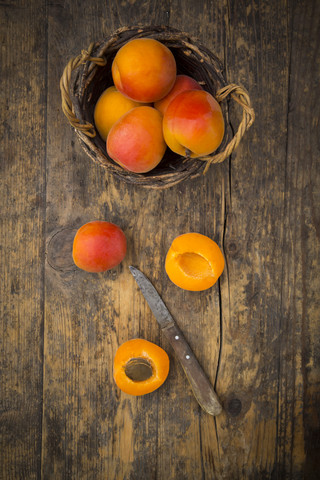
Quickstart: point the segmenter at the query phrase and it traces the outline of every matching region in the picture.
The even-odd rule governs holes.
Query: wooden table
[[[317,0],[281,1],[135,1],[14,0],[1,4],[1,148],[1,378],[0,423],[1,427],[0,478],[4,480],[29,479],[164,479],[168,480],[227,479],[318,479],[320,465],[319,274],[319,210],[320,188],[319,140],[319,31],[320,5]],[[210,168],[208,173],[165,190],[150,190],[118,180],[88,159],[61,110],[59,80],[67,61],[93,42],[109,35],[122,25],[172,25],[202,42],[224,62],[226,78],[248,89],[257,119],[231,158]],[[217,418],[206,414],[198,405],[181,368],[128,270],[130,263],[140,268],[155,284],[210,379],[225,409]],[[164,270],[164,258],[173,239],[179,234],[195,230],[212,238],[222,247],[227,264],[220,280],[212,289],[198,293],[181,290],[169,281]],[[164,385],[152,394],[135,398],[118,390],[112,378],[113,357],[120,343],[139,336],[163,346],[170,358],[170,373]],[[118,223],[128,238],[128,255],[118,268],[102,274],[90,274],[75,268],[69,258],[73,232],[87,221],[99,219]],[[235,129],[242,115],[237,106],[230,104],[230,120]]]

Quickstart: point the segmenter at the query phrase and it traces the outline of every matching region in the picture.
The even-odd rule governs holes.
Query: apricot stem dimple
[[[177,262],[180,267],[184,272],[185,274],[194,278],[199,278],[199,279],[208,277],[213,276],[213,272],[210,264],[204,257],[199,254],[192,252],[185,252],[177,256]]]

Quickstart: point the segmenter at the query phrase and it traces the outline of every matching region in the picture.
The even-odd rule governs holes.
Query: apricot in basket
[[[106,140],[109,132],[114,123],[123,115],[133,108],[141,105],[141,103],[132,100],[126,97],[117,90],[115,86],[110,86],[100,96],[95,106],[94,113],[94,119],[95,125],[102,139]]]
[[[177,75],[176,80],[173,87],[167,95],[159,101],[154,103],[154,107],[159,110],[163,116],[167,108],[173,99],[180,93],[187,90],[202,90],[201,85],[193,78],[187,75]]]
[[[126,96],[136,101],[148,103],[155,102],[167,95],[173,86],[176,78],[176,62],[171,50],[162,43],[154,39],[148,38],[140,38],[129,41],[119,49],[112,64],[112,75],[114,84],[118,90]]]
[[[147,106],[143,106],[134,108],[120,118],[112,127],[107,138],[107,151],[110,157],[118,164],[129,171],[137,173],[145,173],[153,169],[159,164],[162,159],[166,149],[166,145],[163,137],[162,126],[162,116],[155,108]]]
[[[202,90],[188,90],[180,93],[170,102],[164,114],[163,123],[164,140],[171,150],[181,155],[196,157],[208,155],[215,151],[220,145],[223,139],[225,128],[223,115],[220,106],[213,96],[207,92]]]

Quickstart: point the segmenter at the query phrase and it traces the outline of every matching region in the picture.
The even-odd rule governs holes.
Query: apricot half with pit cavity
[[[172,282],[184,290],[197,291],[201,291],[211,288],[217,281],[223,271],[225,263],[223,254],[216,242],[204,235],[197,233],[186,233],[175,238],[171,246],[168,251],[165,262],[165,267],[167,274]]]
[[[155,344],[144,339],[139,338],[129,340],[121,345],[116,352],[114,359],[114,369],[113,376],[118,387],[124,392],[128,394],[138,396],[147,394],[152,392],[161,386],[167,378],[169,371],[169,358],[166,352],[162,348]]]

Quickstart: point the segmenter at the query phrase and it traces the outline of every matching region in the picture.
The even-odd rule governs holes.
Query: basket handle
[[[105,59],[97,57],[92,57],[90,56],[95,44],[91,43],[87,51],[83,49],[78,56],[70,60],[66,66],[61,77],[60,82],[61,99],[62,103],[62,109],[70,124],[75,128],[86,134],[88,136],[92,138],[96,136],[96,132],[93,125],[87,121],[84,125],[78,120],[75,114],[73,105],[70,96],[70,91],[69,89],[72,72],[82,64],[88,61],[92,62],[100,66],[104,66],[106,63]]]
[[[215,97],[219,103],[226,99],[230,94],[232,99],[242,106],[243,110],[242,120],[241,121],[237,131],[231,140],[223,151],[213,156],[199,157],[199,159],[208,162],[203,173],[205,174],[212,163],[220,163],[226,159],[238,146],[245,132],[250,128],[254,121],[255,117],[254,109],[252,108],[250,98],[248,92],[242,87],[235,84],[230,84],[218,90]]]

